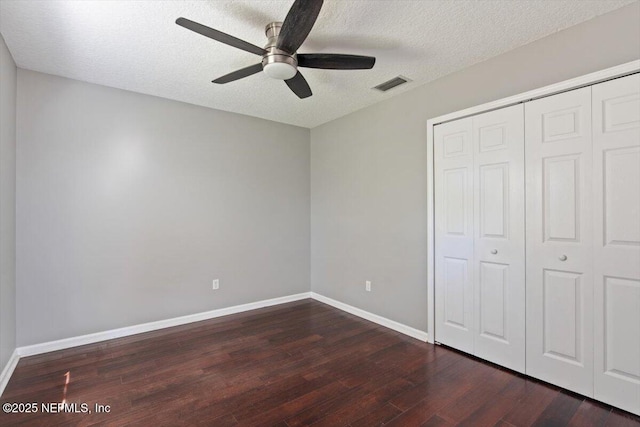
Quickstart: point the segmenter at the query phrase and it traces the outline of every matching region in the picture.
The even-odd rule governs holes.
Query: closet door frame
[[[435,318],[435,202],[434,179],[434,126],[440,124],[494,110],[583,87],[592,85],[616,78],[640,72],[640,60],[636,60],[627,63],[530,91],[513,96],[477,106],[427,120],[426,130],[427,134],[427,308],[428,312],[427,321],[427,343],[436,343]]]

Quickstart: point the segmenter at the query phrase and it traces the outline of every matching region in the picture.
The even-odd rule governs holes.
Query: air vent
[[[411,81],[411,80],[403,76],[398,76],[394,78],[382,83],[378,85],[373,88],[374,89],[384,92],[401,85]]]

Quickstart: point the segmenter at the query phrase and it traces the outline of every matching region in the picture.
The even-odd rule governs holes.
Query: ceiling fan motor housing
[[[295,53],[291,54],[277,48],[276,46],[279,34],[282,26],[282,22],[272,22],[265,27],[265,31],[268,41],[264,48],[268,52],[263,56],[262,63],[264,72],[270,77],[281,80],[287,80],[293,78],[297,73],[297,67],[298,63]]]

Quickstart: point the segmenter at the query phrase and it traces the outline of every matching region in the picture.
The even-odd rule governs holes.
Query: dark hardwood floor
[[[289,427],[305,425],[324,426],[444,426],[459,425],[482,426],[640,426],[640,418],[608,406],[533,380],[446,348],[423,343],[312,300],[306,300],[192,324],[21,359],[1,399],[1,404],[17,402],[42,404],[48,402],[87,403],[92,413],[0,414],[0,425],[98,425],[121,426],[199,425],[214,426],[256,425]],[[95,403],[110,406],[110,413],[95,413]]]

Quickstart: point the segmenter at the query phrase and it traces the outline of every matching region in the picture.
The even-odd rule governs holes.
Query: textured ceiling
[[[301,101],[280,81],[270,79],[263,73],[224,85],[213,85],[212,79],[260,61],[259,57],[216,42],[176,25],[175,19],[182,16],[261,46],[265,45],[264,26],[269,22],[284,19],[292,1],[257,0],[147,1],[21,1],[1,0],[0,5],[0,30],[18,66],[23,68],[306,127],[316,126],[555,32],[633,2],[629,0],[480,1],[326,0],[315,27],[299,52],[331,52],[377,56],[377,63],[373,70],[357,71],[302,70],[314,93],[312,97]],[[398,75],[409,77],[414,81],[384,94],[371,87]]]

